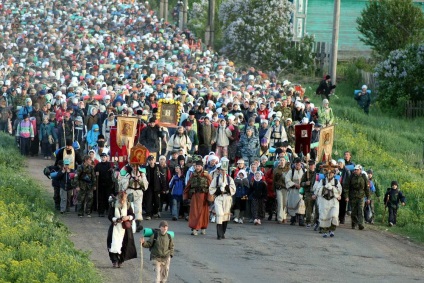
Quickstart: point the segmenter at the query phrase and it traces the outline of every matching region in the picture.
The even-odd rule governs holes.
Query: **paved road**
[[[164,219],[169,220],[170,229],[176,233],[175,243],[176,247],[175,257],[172,259],[169,282],[325,282],[423,282],[424,268],[424,247],[410,242],[405,238],[367,227],[364,231],[348,229],[350,225],[339,227],[336,232],[336,237],[325,239],[319,234],[303,227],[277,224],[273,221],[264,221],[260,227],[249,224],[228,224],[227,239],[218,241],[214,224],[210,224],[207,235],[191,236],[186,221],[170,221],[168,213],[164,213]],[[122,269],[112,269],[106,247],[106,239],[109,222],[106,218],[78,218],[75,212],[67,215],[59,215],[60,220],[68,226],[71,232],[71,239],[78,249],[91,252],[90,258],[106,282],[139,282],[141,258],[126,262]],[[41,172],[45,165],[49,165],[52,161],[48,161],[32,158],[28,160],[28,172],[42,184],[52,194],[50,182]],[[153,269],[150,263],[148,250],[144,248],[143,255],[144,262],[143,282],[152,282]],[[145,227],[158,227],[159,219],[143,222]],[[140,244],[135,243],[140,255]]]

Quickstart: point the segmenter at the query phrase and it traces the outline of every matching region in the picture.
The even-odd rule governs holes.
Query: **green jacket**
[[[359,175],[352,174],[349,181],[348,186],[348,197],[353,200],[362,199],[366,196],[368,200],[369,198],[370,200],[370,190],[367,182],[365,177],[361,174]]]
[[[172,239],[171,236],[166,233],[165,235],[162,235],[160,231],[157,231],[157,238],[155,241],[154,238],[155,233],[152,234],[149,240],[150,241],[146,241],[141,245],[145,248],[151,248],[151,260],[166,260],[169,256],[173,257],[174,253],[174,244]]]

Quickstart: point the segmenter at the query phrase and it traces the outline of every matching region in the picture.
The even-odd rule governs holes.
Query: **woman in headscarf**
[[[111,222],[108,232],[107,243],[110,258],[114,267],[120,268],[125,260],[129,260],[137,257],[137,255],[132,228],[125,229],[122,223],[125,221],[133,221],[135,216],[132,208],[127,199],[127,193],[124,191],[120,191],[115,201],[109,209],[108,217]]]

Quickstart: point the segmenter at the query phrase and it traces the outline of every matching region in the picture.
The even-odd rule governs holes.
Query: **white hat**
[[[286,86],[291,84],[291,82],[287,80],[284,80],[283,82],[283,86]]]
[[[363,89],[367,89],[367,85],[363,85],[362,88]]]
[[[360,169],[358,170],[362,170],[361,164],[360,166],[359,164],[355,166],[354,169],[355,170]]]

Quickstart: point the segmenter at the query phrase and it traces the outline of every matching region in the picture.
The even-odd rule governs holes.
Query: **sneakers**
[[[239,223],[239,219],[236,217],[236,219],[235,217],[233,221],[236,223]]]
[[[314,226],[314,231],[317,231],[319,227],[319,225],[317,224],[318,223],[314,224],[313,228]]]
[[[151,220],[151,218],[152,217],[148,216],[144,219],[147,220]]]
[[[261,225],[261,220],[259,218],[257,221],[258,226],[259,225]]]
[[[91,214],[87,214],[87,218],[91,218]]]
[[[311,224],[307,224],[306,227],[307,228],[311,228]]]
[[[391,222],[389,222],[389,226],[392,227],[394,224]]]
[[[198,231],[196,230],[192,230],[191,235],[196,236],[198,235]]]
[[[326,234],[325,232],[323,235],[323,238],[327,238],[328,236],[327,232]]]
[[[253,221],[254,225],[258,225],[258,220],[256,219]]]
[[[173,221],[177,221],[179,219],[177,217],[173,216],[172,219]]]
[[[206,235],[206,229],[201,229],[201,233],[202,235]]]
[[[329,233],[330,237],[334,237],[335,235],[333,231],[330,231]]]
[[[216,221],[216,217],[214,214],[211,218],[211,223],[215,223]]]
[[[243,224],[243,219],[239,219],[239,223],[238,221],[239,224]]]

